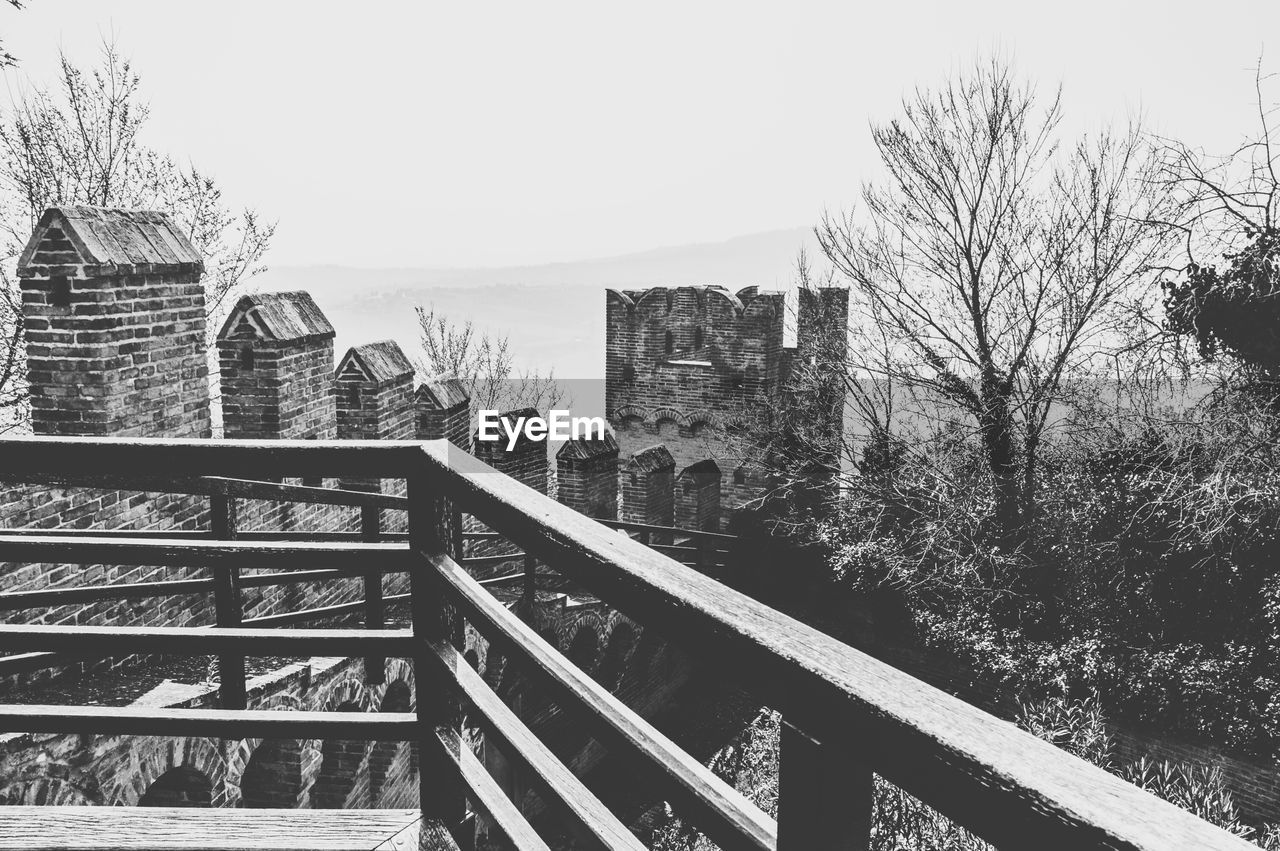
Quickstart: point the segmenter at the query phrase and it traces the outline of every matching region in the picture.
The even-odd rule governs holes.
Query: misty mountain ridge
[[[382,339],[394,339],[414,361],[421,351],[414,307],[433,307],[458,322],[470,320],[483,332],[508,335],[517,368],[552,372],[565,379],[602,379],[604,371],[605,289],[717,284],[731,291],[754,285],[768,290],[794,287],[796,257],[803,247],[814,258],[818,253],[812,231],[804,227],[748,235],[720,242],[675,246],[592,260],[494,268],[368,268],[327,265],[305,266],[273,266],[253,282],[257,291],[308,290],[336,328],[335,349],[339,357],[351,346]]]

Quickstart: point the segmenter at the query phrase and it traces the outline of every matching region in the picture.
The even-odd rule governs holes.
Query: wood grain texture
[[[433,824],[422,825],[418,810],[308,810],[18,806],[0,808],[0,851],[372,851],[456,851],[456,845]]]
[[[884,777],[1000,847],[1050,849],[1249,849],[1254,846],[1052,745],[638,543],[437,442],[425,443],[421,463],[437,478],[448,482],[448,492],[457,504],[546,564],[575,580],[640,623],[656,629],[690,653],[719,666],[795,725],[831,747],[846,747]]]
[[[501,836],[518,851],[549,851],[548,847],[521,813],[519,809],[506,795],[485,767],[453,731],[441,728],[436,731],[438,745],[442,759],[453,763],[459,778],[468,788],[468,798],[481,812]]]
[[[355,656],[372,652],[395,657],[409,657],[414,651],[412,632],[406,629],[363,630],[359,629],[301,629],[281,630],[247,627],[151,627],[0,624],[0,651],[61,651],[98,653],[104,656],[137,653],[204,655],[227,653],[267,656]]]
[[[447,556],[437,556],[431,560],[447,593],[470,622],[521,671],[533,677],[562,708],[573,713],[612,755],[626,759],[662,797],[671,800],[684,816],[726,851],[771,851],[778,841],[773,821],[740,794],[569,661],[512,612],[486,592],[480,584]]]
[[[213,476],[254,480],[283,477],[301,477],[317,473],[330,477],[357,476],[403,479],[422,445],[414,441],[212,440],[189,439],[117,438],[35,436],[0,439],[0,479],[9,483],[38,482],[64,477],[104,475],[131,475],[176,478]]]
[[[407,570],[409,549],[406,543],[225,541],[173,539],[0,534],[0,562],[179,566],[184,567],[215,567],[225,565],[242,565],[260,569],[291,570],[324,567]]]
[[[37,705],[0,705],[0,731],[8,732],[136,735],[227,738],[333,738],[366,741],[408,741],[417,738],[421,730],[414,713],[369,713],[294,711],[180,709],[127,707]]]
[[[473,716],[490,739],[505,756],[523,766],[546,805],[560,816],[576,841],[575,846],[602,851],[644,851],[644,846],[523,723],[500,699],[453,646],[437,641],[432,646],[434,653],[426,661],[431,667],[417,675],[446,688],[453,683],[475,711]]]

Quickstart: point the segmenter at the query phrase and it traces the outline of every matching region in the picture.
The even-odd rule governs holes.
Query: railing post
[[[536,599],[537,561],[533,556],[526,554],[523,560],[524,571],[523,576],[523,597],[527,603],[532,604]]]
[[[377,568],[366,571],[364,578],[365,629],[379,630],[385,627],[383,592],[383,575]],[[381,532],[381,510],[373,506],[361,506],[361,540],[367,542],[378,542]],[[377,685],[385,683],[385,658],[378,656],[371,656],[364,659],[366,683]]]
[[[242,602],[239,567],[228,565],[214,569],[215,624],[220,627],[238,627],[242,621]],[[223,654],[218,657],[219,694],[222,707],[226,709],[242,709],[246,707],[245,660],[242,655]],[[210,498],[211,528],[215,539],[234,540],[238,533],[237,502],[233,496],[215,495]]]
[[[870,769],[846,749],[839,750],[812,738],[783,719],[781,726],[778,803],[778,851],[866,851],[870,846],[873,799],[873,775]]]
[[[447,641],[462,650],[462,622],[427,573],[432,569],[424,557],[410,566],[410,605],[416,652],[414,661],[416,709],[421,727],[419,750],[420,779],[420,805],[424,817],[439,820],[454,834],[454,839],[464,851],[474,847],[474,831],[466,835],[466,806],[465,791],[453,767],[431,756],[440,752],[435,730],[447,728],[465,748],[461,706],[454,690],[441,688],[428,673],[431,669],[432,643]],[[407,481],[409,533],[412,552],[424,555],[446,553],[456,559],[461,558],[459,529],[460,517],[452,508],[438,482],[429,481],[424,471],[416,470],[409,474]]]

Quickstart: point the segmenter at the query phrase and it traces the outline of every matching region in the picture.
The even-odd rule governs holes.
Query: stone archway
[[[83,806],[100,804],[100,802],[72,783],[58,777],[43,776],[12,783],[0,788],[0,806]]]
[[[195,738],[161,738],[140,737],[133,739],[132,751],[137,761],[137,774],[128,775],[117,770],[108,774],[112,769],[106,761],[95,765],[100,782],[108,781],[110,794],[104,794],[104,799],[114,805],[135,806],[226,806],[228,799],[225,788],[227,766],[219,747],[210,740]],[[178,801],[176,803],[157,803],[161,799]],[[206,799],[204,789],[208,789],[208,803],[200,803]],[[104,782],[104,792],[109,790]]]
[[[417,776],[418,772],[417,742],[380,741],[373,744],[368,763],[370,805],[379,808],[410,808],[418,804]],[[413,708],[413,697],[410,685],[407,681],[399,680],[388,683],[379,708],[379,712],[410,712]]]
[[[594,678],[604,687],[612,691],[616,689],[625,671],[627,662],[636,643],[635,629],[628,623],[619,619],[609,636],[605,652]]]
[[[151,782],[137,802],[138,807],[212,807],[213,791],[213,780],[201,770],[189,765],[181,765],[170,769]]]
[[[259,741],[252,751],[240,775],[239,784],[241,806],[248,808],[296,808],[300,804],[303,787],[302,773],[304,742],[300,740],[271,739]]]
[[[320,746],[321,761],[315,781],[311,789],[310,801],[314,808],[340,809],[368,807],[369,795],[367,763],[368,743],[363,741],[342,739],[325,739]],[[343,712],[360,712],[364,709],[357,703],[348,701],[340,704],[330,711]]]

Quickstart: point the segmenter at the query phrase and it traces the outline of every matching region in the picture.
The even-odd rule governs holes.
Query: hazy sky
[[[936,82],[958,65],[994,48],[1013,54],[1021,70],[1049,89],[1063,82],[1069,129],[1076,131],[1141,110],[1159,130],[1212,148],[1228,146],[1254,125],[1251,70],[1266,47],[1280,72],[1280,2],[1107,1],[1103,2],[774,3],[632,2],[333,3],[140,0],[28,0],[25,11],[0,10],[0,32],[22,65],[6,74],[6,87],[50,81],[59,45],[76,61],[91,61],[102,35],[111,33],[141,73],[153,110],[148,141],[219,176],[231,200],[255,206],[281,222],[271,262],[370,265],[494,265],[580,259],[811,224],[827,209],[850,204],[861,180],[876,173],[867,122],[893,116],[904,89]]]

